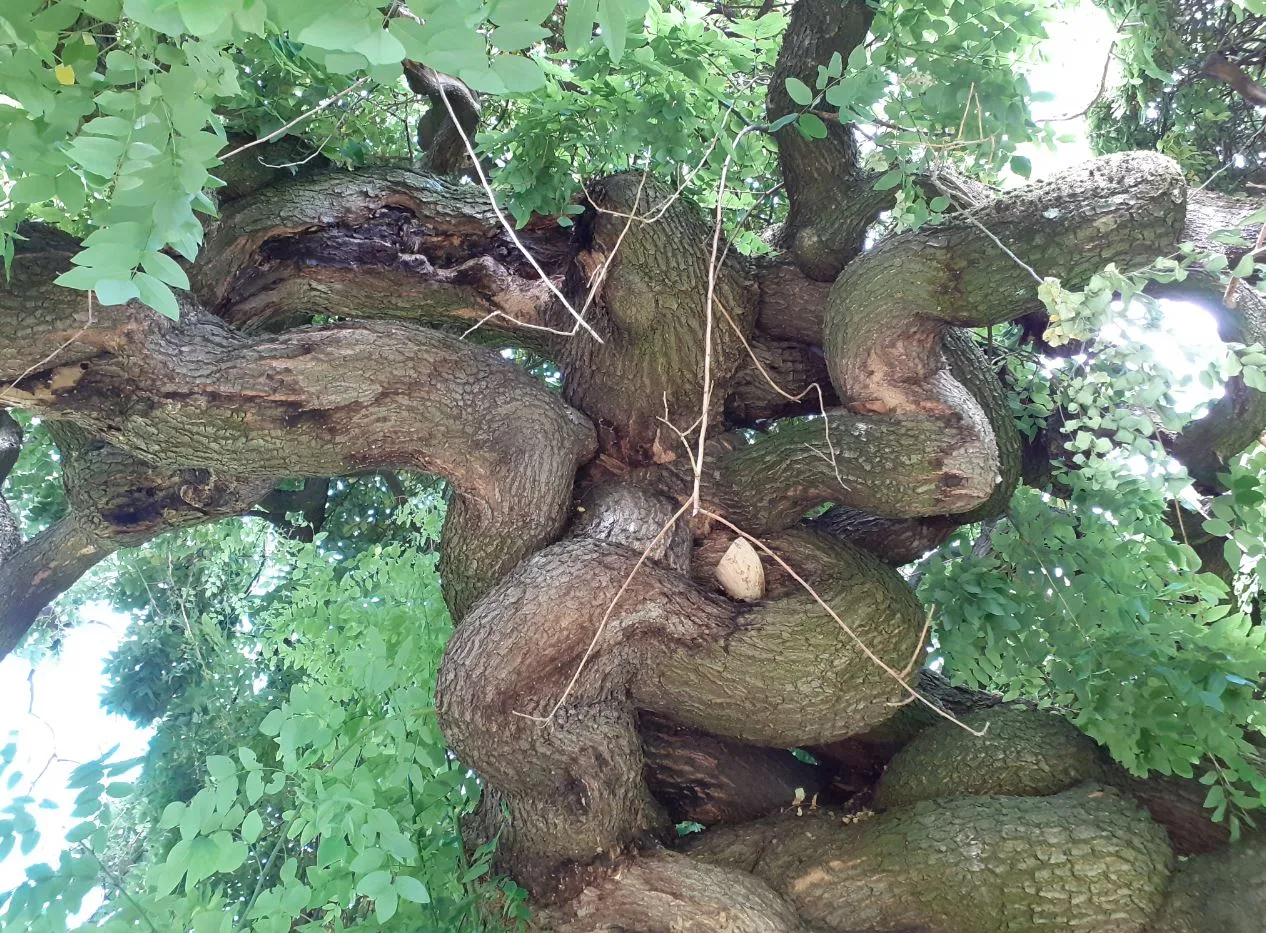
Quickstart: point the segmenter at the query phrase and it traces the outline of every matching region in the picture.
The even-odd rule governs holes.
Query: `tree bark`
[[[596,181],[573,235],[537,220],[519,234],[599,339],[580,327],[514,246],[476,190],[405,167],[322,174],[240,192],[212,227],[179,323],[132,305],[100,307],[50,284],[76,246],[66,237],[32,229],[0,298],[0,402],[49,417],[84,459],[67,458],[68,518],[0,562],[0,598],[30,608],[100,555],[175,526],[248,510],[282,477],[333,477],[366,470],[419,470],[453,484],[440,572],[457,627],[439,671],[437,715],[454,752],[486,782],[473,835],[499,832],[498,865],[530,890],[545,922],[563,930],[1117,931],[1196,930],[1204,875],[1185,868],[1170,885],[1174,850],[1218,843],[1191,829],[1190,786],[1128,781],[1065,722],[952,689],[922,670],[926,613],[893,565],[912,558],[963,523],[998,515],[1020,477],[1021,448],[990,368],[961,329],[1009,321],[1036,308],[1034,270],[1075,287],[1109,262],[1135,266],[1167,252],[1214,207],[1188,194],[1176,165],[1152,153],[1110,157],[858,255],[865,230],[883,202],[859,174],[850,130],[835,125],[819,144],[782,130],[778,145],[791,206],[786,256],[758,265],[711,255],[712,228],[692,205],[636,174]],[[771,117],[791,112],[784,83],[864,39],[870,7],[800,0],[769,95]],[[759,536],[785,564],[762,553],[760,595],[743,603],[715,584],[716,559],[740,537],[706,511]],[[495,353],[448,333],[484,321],[489,340],[539,349],[563,372],[562,398]],[[825,411],[770,388],[761,368],[791,396],[819,381]],[[676,852],[675,819],[713,823]],[[1220,464],[1244,438],[1228,430],[1215,445]],[[1226,872],[1253,871],[1243,850],[1228,850]],[[812,746],[820,764],[805,764],[786,750]],[[1227,893],[1245,917],[1254,894]],[[982,737],[943,720],[959,713]]]

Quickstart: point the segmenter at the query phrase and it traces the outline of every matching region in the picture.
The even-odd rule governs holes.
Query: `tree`
[[[208,752],[206,787],[167,792],[156,856],[127,878],[104,858],[108,762],[85,768],[85,822],[61,874],[110,889],[106,928],[329,929],[364,922],[418,929],[431,894],[410,866],[443,861],[455,906],[490,863],[529,894],[535,924],[558,930],[1250,930],[1260,923],[1265,862],[1251,812],[1266,802],[1261,760],[1266,633],[1259,621],[1257,562],[1266,549],[1261,268],[1263,218],[1243,172],[1200,185],[1261,137],[1252,91],[1260,3],[1117,5],[1128,127],[1097,136],[1105,150],[1183,139],[1165,151],[1116,151],[1030,186],[1023,142],[1056,143],[1055,129],[1032,121],[1018,64],[1043,50],[1047,4],[1028,2],[678,4],[596,0],[392,4],[32,0],[3,15],[9,280],[0,297],[0,402],[24,413],[0,432],[0,476],[9,475],[32,415],[60,450],[66,510],[27,540],[0,499],[0,652],[16,647],[51,600],[107,555],[169,534],[230,570],[198,585],[196,558],[179,571],[208,626],[179,644],[225,644],[240,684],[262,675],[277,693],[238,710],[252,741],[218,740],[167,704],[193,689],[175,671],[162,696],[113,695]],[[1107,334],[1145,315],[1158,295],[1205,305],[1230,346],[1208,375],[1224,393],[1185,411],[1146,347]],[[417,643],[443,634],[428,601],[429,512],[330,518],[349,485],[369,497],[400,488],[400,473],[441,477],[449,488],[437,565],[454,632],[433,675]],[[196,526],[250,512],[286,531],[266,597]],[[298,539],[358,522],[376,529],[342,570]],[[1207,134],[1184,87],[1236,103],[1235,133]],[[54,899],[42,875],[8,901],[9,918],[38,916]],[[463,836],[418,828],[468,808],[481,787]],[[170,644],[154,637],[127,650],[172,658]],[[433,821],[404,832],[401,814],[433,809]],[[258,615],[273,636],[240,628]]]

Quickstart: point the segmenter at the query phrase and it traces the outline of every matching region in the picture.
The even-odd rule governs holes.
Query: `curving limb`
[[[1223,397],[1217,400],[1203,417],[1188,425],[1166,445],[1201,487],[1207,490],[1221,489],[1218,475],[1226,471],[1229,460],[1258,440],[1266,426],[1266,395],[1247,386],[1238,375],[1227,381]],[[1185,282],[1154,290],[1160,294],[1194,301],[1212,312],[1224,340],[1247,344],[1266,343],[1266,297],[1246,282],[1228,290],[1212,276],[1195,274]],[[1184,238],[1203,250],[1226,251],[1233,266],[1247,250],[1240,248],[1228,250],[1211,237],[1218,230],[1236,230],[1251,243],[1260,231],[1260,225],[1246,227],[1242,220],[1261,206],[1257,201],[1208,192],[1191,192]]]
[[[238,327],[256,327],[319,314],[360,319],[400,320],[464,331],[478,324],[501,337],[535,346],[549,346],[546,335],[531,328],[544,326],[555,296],[504,230],[481,190],[410,168],[385,167],[349,174],[335,172],[284,182],[230,203],[208,232],[205,253],[191,272],[195,291],[206,307]],[[569,246],[566,231],[545,220],[518,232],[519,238],[552,277],[560,281]]]
[[[638,568],[638,538],[620,541],[580,537],[550,547],[525,560],[472,609],[448,646],[438,679],[437,708],[442,726],[458,754],[485,775],[511,807],[515,819],[502,830],[501,858],[542,897],[554,896],[564,867],[606,851],[627,849],[665,834],[667,820],[642,779],[644,763],[635,710],[658,712],[685,726],[749,743],[790,746],[837,739],[888,719],[904,685],[880,670],[813,600],[798,589],[744,611],[696,588],[681,574],[650,560]],[[822,585],[822,595],[845,622],[865,631],[869,647],[896,669],[906,667],[921,647],[922,610],[896,572],[839,543],[800,532],[779,544],[803,574]],[[663,499],[657,513],[671,518],[672,506]]]
[[[694,821],[706,825],[743,822],[803,803],[807,805],[830,792],[828,770],[795,757],[789,750],[742,743],[687,728],[661,715],[640,713],[637,727],[642,740],[647,785],[655,798],[664,805],[673,822]]]
[[[19,545],[21,540],[20,532],[16,519],[3,495],[3,487],[19,457],[23,440],[23,433],[20,425],[6,409],[0,409],[0,563],[7,559]]]
[[[469,163],[469,155],[462,134],[472,139],[479,120],[481,109],[478,99],[464,82],[417,62],[405,61],[404,76],[411,90],[429,99],[431,108],[419,123],[417,134],[418,143],[424,152],[420,166],[424,171],[442,175],[451,175],[459,172]],[[448,114],[450,107],[456,119],[456,126]]]
[[[695,207],[661,184],[629,172],[588,185],[585,193],[592,208],[577,224],[576,254],[566,289],[577,310],[594,294],[586,317],[603,340],[575,339],[561,343],[557,359],[566,374],[563,397],[595,421],[601,450],[631,466],[668,462],[684,455],[678,431],[688,435],[700,416],[708,372],[710,424],[719,425],[730,378],[749,359],[741,343],[753,330],[756,303],[745,269],[735,260],[720,255],[714,272],[711,341],[707,303],[712,255],[712,230]],[[555,308],[556,327],[567,327],[570,319]]]
[[[0,658],[17,646],[46,606],[100,561],[119,549],[137,546],[167,531],[244,513],[273,487],[273,479],[219,475],[203,468],[169,469],[151,465],[91,435],[72,423],[52,421],[48,425],[62,455],[62,470],[69,511],[44,531],[17,546],[6,559],[0,559]]]
[[[793,124],[778,130],[779,161],[789,200],[789,213],[783,237],[801,272],[810,279],[829,283],[862,248],[865,232],[891,200],[889,193],[873,191],[874,179],[860,172],[857,144],[851,126],[829,121],[825,140],[807,140]],[[770,122],[804,109],[793,101],[785,85],[790,77],[814,88],[818,67],[827,64],[835,53],[845,60],[866,37],[875,9],[868,3],[841,3],[836,0],[800,0],[794,5],[770,83],[767,108]]]
[[[1173,880],[1167,900],[1151,933],[1251,933],[1259,929],[1266,912],[1266,838],[1258,835],[1216,852],[1198,856],[1180,865]]]
[[[584,888],[568,905],[543,912],[541,920],[560,933],[582,933],[611,929],[668,930],[681,933],[809,933],[793,908],[762,882],[746,872],[709,864],[671,852],[659,852],[615,867],[610,876]]]
[[[149,463],[171,469],[200,468],[243,476],[338,476],[369,468],[415,469],[446,477],[457,491],[446,521],[445,588],[456,616],[504,570],[559,532],[566,512],[574,469],[593,452],[590,423],[526,374],[491,353],[442,334],[393,323],[356,323],[296,329],[275,337],[251,338],[191,308],[178,323],[159,318],[135,304],[97,309],[66,307],[67,292],[49,283],[50,273],[65,264],[66,253],[42,252],[35,263],[20,262],[13,287],[0,295],[0,379],[12,384],[3,399],[55,418],[71,419],[117,447]]]
[[[566,331],[575,323],[495,221],[480,191],[405,167],[321,174],[241,192],[211,228],[178,324],[131,306],[95,307],[50,283],[76,244],[37,230],[17,258],[13,284],[0,293],[0,376],[4,403],[37,411],[86,452],[83,471],[68,459],[73,516],[41,563],[138,539],[97,535],[94,515],[139,536],[265,497],[277,477],[333,477],[366,470],[413,469],[447,477],[454,490],[444,540],[444,592],[459,622],[440,669],[437,714],[452,748],[486,783],[473,835],[500,833],[499,865],[532,891],[541,915],[558,929],[905,930],[974,933],[1032,928],[1058,916],[1071,929],[1138,931],[1160,916],[1190,789],[1126,781],[1071,727],[949,688],[921,670],[926,613],[895,569],[844,540],[866,543],[892,562],[962,523],[998,514],[1018,478],[1021,452],[988,364],[960,329],[1009,320],[1035,308],[1033,269],[1075,286],[1108,262],[1143,263],[1171,251],[1203,207],[1168,160],[1146,154],[1110,158],[994,201],[941,227],[895,238],[850,260],[877,205],[857,171],[846,126],[816,143],[779,139],[792,210],[788,256],[752,266],[728,257],[709,282],[711,226],[694,206],[635,174],[594,182],[574,234],[536,221],[520,234],[564,293],[603,339],[524,330],[525,323]],[[800,0],[778,66],[784,79],[862,40],[868,6]],[[763,586],[748,603],[728,599],[714,581],[715,560],[736,541],[727,521],[759,534],[815,591],[810,595],[775,560],[762,560]],[[540,348],[563,373],[562,398],[492,352],[433,329],[462,330],[489,316],[487,339]],[[744,342],[792,392],[829,376],[826,416],[762,388]],[[681,435],[707,410],[700,514],[686,514],[693,478]],[[674,853],[673,818],[747,821],[712,829]],[[789,807],[812,786],[844,810]],[[962,712],[970,733],[910,698],[911,688],[946,715]],[[820,764],[804,765],[785,750],[811,745]],[[89,483],[94,458],[109,466],[110,482]],[[803,516],[827,502],[837,508],[807,527]],[[788,112],[778,82],[770,114]],[[814,200],[826,176],[835,194]],[[326,314],[338,323],[294,326]]]
[[[862,930],[891,933],[915,928],[958,933],[1001,933],[1050,927],[1111,933],[1137,931],[1160,909],[1173,858],[1164,833],[1140,807],[1106,787],[1091,784],[1050,796],[960,797],[923,801],[875,816],[848,819],[830,811],[774,817],[746,826],[714,830],[689,847],[688,852],[710,863],[750,871],[793,904],[801,918],[819,930]]]

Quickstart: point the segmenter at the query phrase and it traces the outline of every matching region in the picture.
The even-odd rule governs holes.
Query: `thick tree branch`
[[[313,477],[304,480],[300,489],[286,490],[275,488],[260,501],[256,510],[250,514],[264,519],[277,526],[286,535],[300,541],[311,542],[315,534],[320,531],[325,519],[329,494],[330,482],[328,478]],[[301,516],[301,523],[295,524],[287,517],[295,512]]]
[[[831,286],[829,282],[821,282],[808,277],[791,262],[780,259],[772,262],[757,262],[754,272],[759,292],[757,327],[763,333],[775,338],[780,338],[816,346],[821,346],[826,308]]]
[[[873,191],[873,180],[859,172],[857,147],[851,125],[829,122],[826,139],[807,140],[793,124],[778,130],[779,159],[790,206],[784,234],[789,249],[805,276],[824,282],[831,282],[848,261],[861,251],[866,229],[892,197],[889,193]],[[787,78],[795,78],[814,88],[818,66],[826,66],[834,53],[847,60],[851,51],[865,39],[875,11],[870,3],[833,0],[798,0],[792,12],[769,86],[767,108],[770,122],[803,109],[793,101],[786,89]]]
[[[20,545],[0,566],[0,660],[17,647],[45,608],[84,574],[115,550],[101,536],[88,518],[72,511],[44,531]]]
[[[17,521],[3,493],[3,486],[20,456],[23,434],[20,425],[7,410],[0,408],[0,564],[19,546],[21,539]]]
[[[595,852],[627,848],[648,835],[663,835],[668,824],[643,781],[644,762],[634,710],[659,712],[690,728],[757,744],[787,747],[838,738],[886,720],[904,687],[876,666],[808,594],[793,588],[745,610],[702,592],[680,574],[651,561],[634,571],[639,551],[607,538],[601,541],[582,537],[555,545],[526,559],[474,607],[448,646],[438,681],[437,708],[446,735],[464,761],[478,769],[511,804],[515,820],[503,829],[501,852],[538,893],[556,889],[561,865],[589,860]],[[905,666],[921,645],[922,613],[913,595],[894,571],[843,545],[800,532],[777,545],[869,646],[896,669]],[[589,526],[611,530],[610,523],[596,521]]]
[[[1255,81],[1238,65],[1230,61],[1219,53],[1208,57],[1204,65],[1204,73],[1230,85],[1249,105],[1261,107],[1266,106],[1266,87]]]
[[[673,821],[696,821],[706,825],[740,822],[761,817],[803,801],[806,806],[827,788],[828,776],[824,769],[797,759],[789,750],[743,744],[683,727],[665,717],[643,712],[638,721],[646,764],[646,781],[654,797],[666,806]]]
[[[674,459],[685,452],[675,429],[688,433],[701,414],[706,368],[711,388],[708,396],[710,425],[722,424],[721,413],[730,378],[748,357],[741,340],[751,333],[755,319],[755,295],[744,269],[730,257],[718,257],[711,308],[707,307],[712,228],[704,223],[696,207],[640,173],[608,177],[586,189],[592,208],[577,222],[577,257],[570,270],[567,292],[574,306],[581,309],[593,288],[599,288],[586,315],[604,342],[581,338],[562,342],[557,357],[565,374],[564,397],[595,421],[602,451],[634,467]],[[555,307],[555,326],[568,327],[568,317]],[[709,316],[712,320],[710,346],[707,338]]]
[[[477,324],[533,345],[543,345],[543,336],[519,325],[540,326],[555,298],[503,229],[480,188],[450,182],[411,168],[369,168],[354,174],[332,172],[276,185],[230,204],[209,231],[205,250],[191,277],[202,302],[232,324],[257,326],[271,320],[322,314],[346,318],[406,320],[429,325],[467,329]],[[570,236],[550,219],[520,230],[519,237],[548,272],[561,278]]]
[[[93,437],[75,425],[62,422],[48,422],[62,455],[63,478],[70,511],[45,531],[21,545],[7,560],[0,561],[0,658],[16,647],[44,608],[105,557],[122,548],[135,547],[171,529],[212,521],[244,512],[269,491],[273,480],[220,475],[203,469],[174,470],[155,467]]]
[[[1157,923],[1149,929],[1155,933],[1254,933],[1261,928],[1262,920],[1266,915],[1266,838],[1257,835],[1220,851],[1190,859],[1177,868],[1164,909]]]
[[[758,336],[749,342],[752,353],[741,365],[732,380],[725,401],[726,421],[733,426],[751,425],[760,421],[797,416],[820,414],[825,407],[832,408],[838,405],[838,399],[830,380],[824,356],[816,346]]]
[[[480,116],[479,100],[465,83],[419,63],[406,61],[404,65],[404,75],[411,90],[428,98],[432,107],[419,123],[416,140],[424,153],[419,167],[424,171],[442,175],[458,174],[469,162],[469,155],[464,140],[448,115],[450,106],[466,138],[473,138]]]
[[[962,378],[956,384],[970,406],[971,418],[949,419],[925,412],[874,415],[832,411],[824,418],[784,424],[753,442],[733,434],[717,441],[704,465],[701,492],[706,502],[751,532],[762,533],[792,526],[811,509],[828,502],[847,510],[831,522],[831,529],[847,538],[853,529],[866,540],[868,524],[848,517],[854,513],[900,519],[932,519],[929,528],[883,525],[882,532],[894,532],[892,541],[870,539],[883,558],[899,564],[916,556],[908,547],[945,533],[946,515],[961,513],[952,524],[985,519],[1004,510],[1019,478],[1021,447],[998,381],[970,336],[951,328],[938,335],[938,356],[948,373]],[[680,498],[688,494],[690,477],[683,463],[637,473],[632,477]]]
[[[543,912],[540,919],[557,933],[591,933],[598,930],[679,931],[683,933],[809,933],[792,908],[766,885],[746,872],[704,863],[669,852],[661,852],[624,863],[584,887],[568,905]]]
[[[370,468],[416,469],[449,478],[457,492],[449,511],[444,562],[446,593],[456,616],[497,576],[558,532],[564,517],[575,467],[593,452],[591,425],[537,382],[496,355],[444,335],[400,324],[366,323],[298,329],[270,339],[251,339],[191,308],[179,323],[160,318],[136,304],[78,311],[77,296],[50,284],[50,274],[67,260],[44,251],[31,262],[19,255],[12,285],[0,294],[0,380],[10,384],[3,401],[74,421],[145,461],[171,469],[200,468],[246,476],[338,476]]]
[[[1227,382],[1223,397],[1217,400],[1203,417],[1184,428],[1180,434],[1168,440],[1167,447],[1206,492],[1220,489],[1219,475],[1227,470],[1229,460],[1258,440],[1266,428],[1266,395],[1248,387],[1240,376]],[[1159,295],[1194,301],[1212,312],[1224,340],[1247,344],[1266,343],[1266,297],[1246,283],[1229,292],[1215,276],[1197,273],[1182,282],[1151,290]],[[1259,201],[1206,191],[1191,191],[1183,237],[1203,251],[1226,252],[1232,267],[1247,250],[1243,248],[1228,248],[1211,237],[1217,231],[1236,231],[1251,244],[1261,226],[1245,227],[1242,219],[1260,207]]]
[[[1144,927],[1160,907],[1173,858],[1163,831],[1136,804],[1099,785],[1084,785],[1049,797],[959,797],[924,801],[852,822],[828,811],[778,816],[736,827],[722,827],[689,839],[688,852],[710,863],[750,871],[791,902],[806,923],[823,930],[932,930],[959,933],[1004,933],[1008,930],[1043,928],[1135,931]]]

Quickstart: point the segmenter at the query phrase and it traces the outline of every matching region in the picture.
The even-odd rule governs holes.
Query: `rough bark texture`
[[[21,538],[17,520],[2,493],[4,484],[16,463],[21,451],[23,435],[20,425],[7,410],[0,409],[0,565],[20,546]]]
[[[0,551],[0,657],[14,649],[47,605],[92,567],[120,548],[135,547],[166,531],[244,513],[271,489],[273,480],[222,475],[204,468],[168,469],[149,464],[93,436],[73,423],[53,421],[49,425],[60,450],[64,485],[69,507],[67,514],[24,543],[17,544],[16,534],[9,554]]]
[[[962,723],[985,733],[979,737],[948,722],[928,729],[913,740],[890,762],[876,790],[875,806],[883,810],[918,801],[965,795],[982,796],[995,795],[1028,796],[1053,794],[1087,780],[1102,780],[1104,769],[1096,744],[1061,717],[1020,707],[1002,707],[962,717]]]
[[[1100,785],[1088,785],[1047,797],[958,797],[917,803],[876,816],[848,819],[829,811],[773,817],[740,827],[716,829],[687,850],[712,863],[750,871],[788,899],[808,924],[821,931],[884,931],[933,930],[948,933],[1009,933],[1020,930],[1056,929],[1092,933],[1141,930],[1162,903],[1173,857],[1163,832],[1138,806]]]
[[[710,387],[708,412],[713,423],[719,423],[729,380],[746,356],[741,343],[751,333],[756,314],[754,291],[739,263],[719,259],[712,281],[713,309],[707,311],[712,254],[710,228],[697,208],[685,200],[670,200],[673,192],[639,174],[623,174],[586,187],[590,210],[577,226],[577,254],[568,290],[575,309],[583,308],[591,291],[595,295],[587,317],[603,342],[583,338],[562,343],[558,357],[564,371],[564,397],[595,421],[602,452],[632,466],[665,462],[684,456],[679,431],[686,433],[701,413],[706,371]],[[557,327],[570,322],[555,309]]]
[[[800,270],[810,279],[825,282],[832,281],[848,261],[861,251],[866,230],[892,197],[873,190],[873,181],[859,171],[857,147],[852,128],[837,122],[828,123],[825,140],[808,140],[791,124],[778,132],[779,156],[790,207],[783,237]],[[853,49],[865,39],[874,11],[869,4],[857,2],[841,3],[830,0],[801,0],[794,6],[770,85],[767,110],[771,122],[803,109],[790,98],[785,81],[793,77],[814,88],[818,66],[828,63],[834,53],[846,60]]]
[[[646,779],[653,795],[664,805],[673,821],[693,821],[708,825],[742,822],[814,800],[828,790],[828,771],[795,757],[789,750],[755,746],[685,728],[662,716],[646,713],[638,717],[646,765]]]
[[[1032,269],[1075,287],[1109,262],[1137,267],[1235,218],[1238,206],[1187,192],[1177,165],[1153,153],[1114,156],[985,203],[972,215],[861,250],[866,229],[888,199],[859,174],[851,128],[833,123],[817,143],[787,127],[777,136],[790,210],[784,254],[759,264],[711,257],[711,226],[694,205],[636,174],[593,181],[573,234],[535,220],[520,235],[599,338],[580,327],[514,246],[476,189],[406,166],[280,180],[245,169],[229,188],[176,324],[134,305],[99,307],[50,283],[77,246],[65,236],[32,227],[0,296],[0,401],[50,419],[66,454],[67,518],[20,546],[0,500],[0,655],[13,647],[41,607],[101,556],[176,526],[251,510],[280,477],[327,477],[392,468],[439,474],[453,485],[441,563],[445,595],[458,625],[440,670],[436,710],[453,749],[487,784],[471,837],[499,832],[498,866],[530,889],[545,926],[568,931],[919,931],[929,933],[1246,929],[1260,914],[1260,842],[1221,851],[1190,782],[1128,779],[1064,720],[959,689],[922,669],[925,611],[893,566],[916,558],[964,523],[998,516],[1021,478],[1023,453],[995,376],[964,328],[1008,322],[1037,308]],[[864,40],[872,12],[867,4],[799,0],[770,87],[770,117],[791,113],[785,78],[813,81],[817,66]],[[1260,396],[1241,386],[1172,448],[1204,482],[1266,424]],[[756,597],[732,601],[716,583],[716,564],[740,536],[726,522],[760,536],[782,562],[761,553]],[[476,338],[545,352],[564,374],[561,397],[495,353],[453,335],[483,322]],[[1247,297],[1229,323],[1254,340],[1266,315]],[[0,418],[0,480],[9,472],[21,432]],[[709,824],[675,852],[675,819]],[[459,171],[461,158],[434,148],[430,168]],[[692,460],[706,422],[697,504]],[[947,713],[988,730],[980,738],[945,720]],[[1175,852],[1200,854],[1170,875]],[[817,765],[789,752],[809,745]]]

